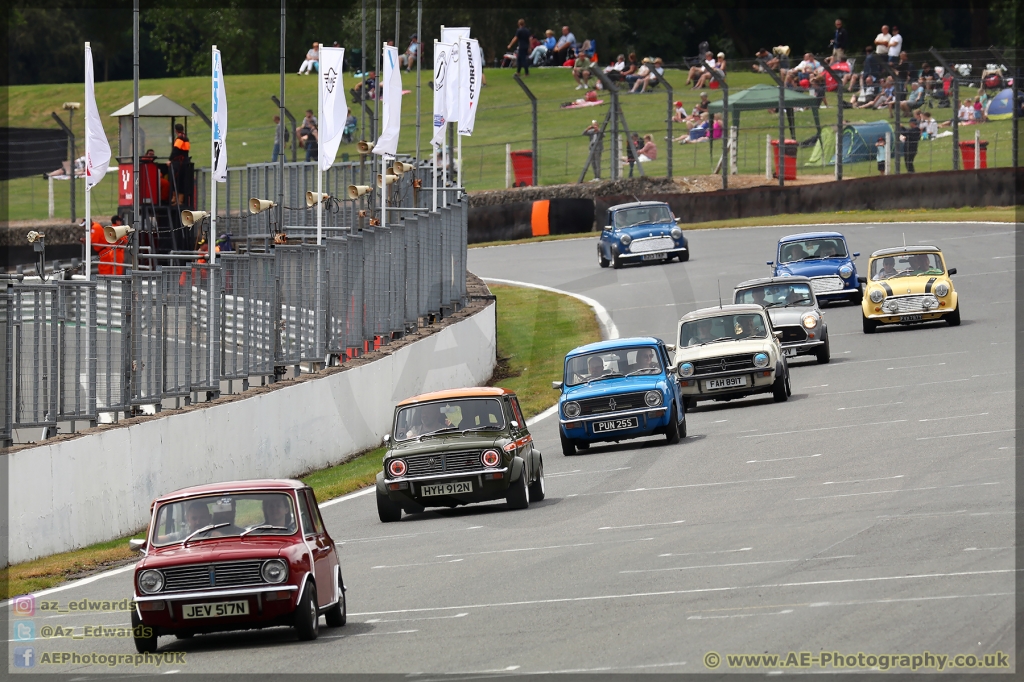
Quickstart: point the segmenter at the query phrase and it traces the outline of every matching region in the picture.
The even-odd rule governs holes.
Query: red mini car
[[[155,651],[161,634],[187,638],[199,633],[281,626],[293,626],[301,640],[312,640],[318,636],[320,614],[324,615],[328,627],[344,626],[347,617],[345,591],[336,548],[323,523],[313,492],[308,486],[297,480],[251,480],[190,487],[158,498],[151,504],[151,522],[146,540],[132,540],[130,544],[144,555],[135,567],[132,621],[136,649],[142,653]]]

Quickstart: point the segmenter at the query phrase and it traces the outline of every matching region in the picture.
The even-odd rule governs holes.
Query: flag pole
[[[216,163],[216,114],[218,109],[217,102],[217,46],[212,44],[211,57],[212,70],[211,87],[211,111],[215,114],[214,125],[210,127],[211,133],[211,170],[210,174],[211,190],[210,233],[207,245],[210,263],[215,265],[216,255],[217,202],[217,182],[215,177]]]
[[[380,227],[386,227],[387,178],[386,163],[386,153],[380,153],[382,163],[381,170],[381,216]],[[381,47],[380,60],[381,68],[377,75],[377,84],[384,85],[382,75],[385,66],[384,62],[386,46],[386,42],[381,42]],[[379,100],[383,98],[384,94],[384,88],[379,89],[378,106],[379,108]],[[383,135],[383,129],[377,131],[379,135]],[[392,103],[389,103],[389,110],[390,110]],[[378,28],[379,26],[379,17],[378,19]]]
[[[316,204],[317,208],[317,229],[316,244],[321,246],[322,236],[322,204],[321,200],[323,189],[323,174],[321,162],[322,148],[321,140],[319,140],[319,125],[323,120],[323,114],[322,110],[323,100],[323,85],[319,82],[322,77],[322,65],[317,72],[318,77],[317,90],[318,95],[317,110],[317,191],[318,195]],[[323,47],[323,43],[319,43],[321,51]],[[321,53],[321,66],[323,55]],[[317,302],[320,300],[318,295]]]
[[[89,183],[90,161],[90,146],[88,130],[89,114],[88,108],[89,96],[87,91],[85,100],[87,107],[84,118],[86,126],[85,134],[84,151],[86,162],[85,213],[85,281],[91,280],[91,254],[92,250],[91,235],[91,188]],[[92,58],[91,51],[91,44],[87,41],[85,47],[86,71],[88,72]],[[74,182],[74,176],[72,172],[72,182]],[[87,81],[86,85],[87,89],[89,85]],[[72,160],[72,170],[74,165]]]

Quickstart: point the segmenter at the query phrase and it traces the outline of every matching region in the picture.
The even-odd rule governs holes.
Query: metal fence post
[[[539,157],[538,134],[538,119],[537,98],[521,79],[517,72],[513,78],[530,100],[531,105],[532,125],[532,141],[533,169],[532,182],[533,186],[537,186],[539,182]],[[464,180],[460,176],[459,181],[464,188],[465,185]]]

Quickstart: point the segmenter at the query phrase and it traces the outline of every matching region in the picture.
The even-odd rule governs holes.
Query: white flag
[[[334,162],[348,115],[348,110],[343,83],[344,48],[320,47],[319,69],[321,110],[319,114],[319,134],[318,143],[320,168],[326,172]]]
[[[461,80],[461,57],[460,52],[457,48],[459,38],[469,38],[470,31],[469,27],[447,27],[441,26],[442,43],[452,44],[453,48],[449,51],[449,61],[447,69],[447,81],[452,86],[446,89],[446,109],[448,121],[453,122],[457,121],[460,113],[460,99],[459,84]]]
[[[96,105],[94,89],[94,76],[91,46],[87,43],[85,49],[85,134],[87,139],[86,178],[87,188],[91,188],[100,182],[107,171],[111,155],[111,150],[103,129],[102,123]]]
[[[384,45],[382,57],[383,71],[383,87],[381,96],[383,105],[381,134],[372,150],[373,154],[391,157],[396,156],[401,123],[402,82],[398,59],[398,52],[397,47]]]
[[[458,133],[462,135],[472,135],[482,82],[482,56],[477,40],[463,37],[459,40],[457,45],[460,56],[460,71],[459,98],[460,108],[458,118]]]
[[[226,182],[228,161],[226,140],[227,130],[227,105],[223,71],[220,50],[213,49],[212,126],[213,162],[213,179],[218,182]]]
[[[448,122],[447,97],[449,54],[455,47],[442,42],[434,41],[434,65],[433,88],[434,92],[433,107],[433,122],[434,130],[432,138],[432,144],[437,145],[443,144]]]

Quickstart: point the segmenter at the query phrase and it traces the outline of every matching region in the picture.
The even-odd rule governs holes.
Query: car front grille
[[[675,244],[671,237],[663,236],[661,237],[653,237],[633,240],[629,246],[630,253],[646,253],[663,251],[675,248]]]
[[[783,334],[781,340],[783,344],[792,343],[801,343],[805,341],[807,337],[804,328],[800,326],[777,326],[775,329]]]
[[[480,470],[483,466],[480,459],[481,451],[459,451],[461,452],[442,453],[431,455],[425,455],[402,458],[406,461],[408,468],[406,476],[410,477],[448,473],[459,473]]]
[[[586,399],[578,401],[581,409],[580,416],[589,416],[642,408],[646,407],[645,393],[639,392],[596,398]]]
[[[694,375],[702,375],[754,368],[753,355],[733,355],[720,358],[715,358],[699,360],[694,361]]]
[[[830,276],[812,277],[811,282],[812,289],[815,294],[824,294],[841,291],[845,289],[844,281],[837,275]]]
[[[242,561],[184,566],[162,569],[164,580],[163,592],[177,592],[217,588],[223,588],[262,584],[265,582],[261,574],[262,560],[248,560]]]
[[[891,311],[883,306],[883,312],[907,313],[926,312],[932,311],[938,308],[938,302],[937,297],[930,295],[908,295],[891,297],[887,299],[886,304],[893,300],[897,306],[896,311]],[[929,303],[929,307],[924,306],[927,300]]]

